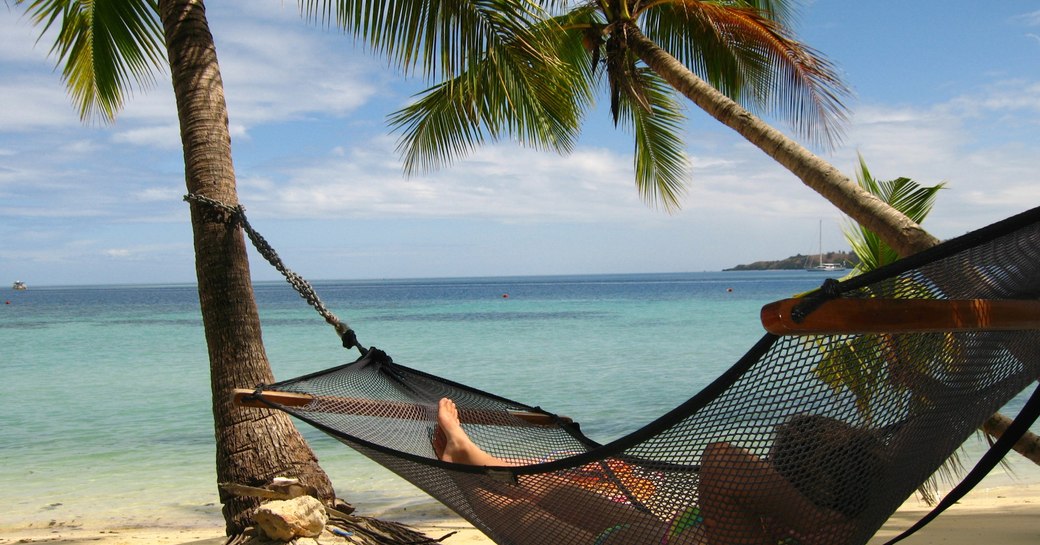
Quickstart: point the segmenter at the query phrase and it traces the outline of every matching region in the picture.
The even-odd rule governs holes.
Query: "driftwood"
[[[331,518],[327,527],[337,528],[346,533],[347,543],[354,545],[419,545],[439,543],[456,533],[452,532],[438,538],[431,538],[403,524],[391,521],[386,521],[374,518],[349,515],[345,518]],[[333,534],[340,535],[337,531]]]

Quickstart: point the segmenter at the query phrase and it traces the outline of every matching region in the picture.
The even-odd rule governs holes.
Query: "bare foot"
[[[443,461],[462,464],[488,466],[502,466],[511,464],[488,454],[473,442],[462,428],[457,407],[451,399],[443,398],[439,401],[437,423],[432,441],[434,451],[438,458]]]

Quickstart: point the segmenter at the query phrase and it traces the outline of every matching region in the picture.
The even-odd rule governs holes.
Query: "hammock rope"
[[[363,356],[368,350],[358,342],[355,331],[345,322],[341,320],[327,308],[309,282],[300,275],[287,267],[275,250],[261,234],[252,227],[245,214],[245,207],[241,205],[234,206],[197,194],[184,195],[185,202],[202,204],[213,210],[223,212],[228,223],[239,225],[245,232],[259,254],[281,274],[295,291],[328,323],[333,327],[346,349],[357,348]]]
[[[1039,207],[876,270],[838,283],[828,281],[809,301],[783,301],[763,308],[763,323],[770,331],[726,372],[682,404],[630,434],[604,444],[585,436],[576,423],[537,407],[398,364],[386,353],[372,347],[354,362],[235,394],[240,405],[278,408],[332,436],[419,487],[502,545],[709,545],[818,543],[840,545],[864,545],[890,516],[984,421],[1040,377],[1040,212]],[[432,440],[439,432],[439,402],[444,398],[454,399],[460,428],[496,462],[485,466],[442,461]],[[233,215],[249,233],[243,209],[192,198]],[[955,493],[964,494],[994,460],[988,458]],[[1038,410],[1031,402],[1014,427],[1026,429]],[[296,288],[295,275],[276,265]],[[997,443],[1006,451],[1011,436]],[[653,352],[632,357],[651,360]]]

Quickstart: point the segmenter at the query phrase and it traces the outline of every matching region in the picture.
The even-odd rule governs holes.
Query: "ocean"
[[[207,356],[195,285],[156,285],[40,287],[0,294],[0,395],[3,399],[4,424],[0,430],[0,527],[72,526],[93,522],[125,526],[219,526]],[[763,304],[820,286],[825,273],[795,271],[334,281],[313,282],[325,305],[355,329],[362,344],[386,350],[397,362],[575,418],[590,437],[603,442],[630,432],[689,398],[735,362],[764,333],[757,314]],[[260,282],[255,287],[267,353],[277,379],[284,379],[351,361],[357,352],[343,350],[333,330],[285,283]],[[423,493],[335,441],[303,425],[302,430],[343,498],[357,506],[360,514],[379,514],[430,501]],[[967,447],[972,454],[982,450],[981,442]]]

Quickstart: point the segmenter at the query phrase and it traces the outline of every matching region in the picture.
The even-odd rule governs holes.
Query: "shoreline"
[[[986,481],[924,528],[902,542],[908,545],[974,545],[985,542],[1007,545],[1026,545],[1040,542],[1040,482],[1020,483],[1002,483],[998,486],[986,486]],[[0,528],[0,545],[45,543],[51,545],[223,545],[225,537],[222,524],[213,524],[207,516],[205,522],[195,518],[168,519],[158,512],[153,525],[123,525],[91,521],[52,522],[44,526]],[[492,541],[463,520],[436,502],[430,501],[376,513],[360,513],[364,515],[401,522],[435,539],[451,532],[457,532],[442,543],[449,545],[491,545]],[[907,528],[932,509],[914,497],[906,502],[870,541],[869,545],[881,545]]]

